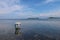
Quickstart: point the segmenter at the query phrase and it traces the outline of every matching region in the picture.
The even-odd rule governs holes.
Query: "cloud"
[[[60,12],[55,12],[43,13],[38,13],[37,15],[37,11],[36,14],[34,10],[36,9],[31,8],[27,5],[21,5],[20,2],[22,1],[18,0],[0,0],[0,18],[21,18],[34,17],[47,16],[59,16]],[[46,0],[41,3],[43,4],[39,3],[41,4],[38,3],[37,5],[38,5],[42,4],[41,5],[46,4],[57,1],[55,0]]]
[[[50,3],[59,2],[60,2],[60,0],[45,0],[39,3],[36,3],[35,6],[40,6],[45,5]]]
[[[23,6],[21,5],[17,5],[17,4],[19,0],[0,0],[0,14],[4,14],[12,12],[18,10],[22,10]]]
[[[2,19],[7,18],[22,18],[33,17],[33,15],[34,15],[32,11],[33,9],[28,7],[27,5],[21,5],[19,1],[20,0],[0,0],[0,18],[4,18]]]
[[[51,17],[60,17],[60,10],[58,11],[51,12],[45,13],[41,13],[40,16]]]
[[[45,3],[57,2],[59,2],[60,0],[46,0]]]
[[[54,1],[54,0],[46,0],[45,3],[55,2]]]
[[[0,14],[4,14],[12,12],[18,10],[22,10],[22,7],[17,5],[16,5],[9,7],[0,9]]]
[[[18,14],[18,18],[24,18],[35,17],[39,17],[41,15],[37,14],[36,14],[32,11],[27,11],[23,12],[18,12],[17,16]]]

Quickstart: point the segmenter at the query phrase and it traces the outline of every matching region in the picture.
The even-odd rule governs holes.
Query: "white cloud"
[[[46,0],[45,3],[57,2],[60,1],[60,0]]]
[[[55,2],[54,1],[54,0],[46,0],[45,3]]]
[[[22,10],[23,6],[21,5],[17,5],[17,4],[19,0],[0,0],[0,14],[3,14],[12,12],[18,10]]]
[[[0,0],[0,12],[1,16],[0,14],[1,17],[0,18],[10,18],[8,17],[12,18],[10,17],[15,18],[23,18],[30,17],[34,17],[47,16],[60,16],[60,12],[50,12],[45,14],[43,13],[44,14],[40,13],[42,14],[37,14],[36,12],[36,14],[32,11],[35,10],[27,7],[29,6],[23,5],[18,4],[20,3],[20,0]],[[43,1],[46,3],[54,2],[56,0],[45,0],[47,1]],[[18,10],[20,12],[14,12]],[[43,2],[41,5],[44,4]],[[39,5],[40,5],[40,4],[39,3]],[[13,14],[14,13],[16,14]],[[14,15],[14,16],[13,17],[13,15]]]
[[[29,11],[25,11],[27,12],[20,12],[20,14],[18,14],[18,17],[23,18],[34,17],[39,17],[40,15],[33,13],[35,12]]]
[[[44,0],[44,1],[40,3],[36,3],[35,6],[40,6],[48,4],[54,2],[58,1],[56,0]]]
[[[39,3],[33,4],[38,7],[41,6],[46,5],[47,4],[52,5],[54,3],[56,2],[60,2],[60,0],[45,0]],[[52,4],[50,4],[48,3],[52,3]]]
[[[32,17],[34,15],[32,11],[31,13],[32,9],[31,8],[27,8],[29,7],[25,5],[20,5],[19,2],[20,4],[19,0],[0,0],[0,18],[21,18]],[[17,11],[19,12],[16,12]]]
[[[54,12],[44,13],[40,14],[40,16],[51,17],[60,17],[60,11],[56,11]]]
[[[17,10],[22,10],[22,6],[15,5],[10,7],[0,9],[0,14],[10,13]]]

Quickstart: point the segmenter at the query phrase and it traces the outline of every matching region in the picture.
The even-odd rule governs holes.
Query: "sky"
[[[60,0],[0,0],[0,19],[19,19],[33,17],[60,17]]]

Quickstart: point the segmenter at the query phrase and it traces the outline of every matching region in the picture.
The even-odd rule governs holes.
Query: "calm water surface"
[[[47,21],[33,20],[0,20],[0,40],[45,40],[43,39],[48,40],[60,40],[60,21],[48,21],[47,19]],[[19,30],[20,32],[20,34],[18,35],[15,34],[15,23],[17,22],[21,22],[21,27],[20,25],[21,30]],[[37,39],[37,37],[38,37],[38,38]]]

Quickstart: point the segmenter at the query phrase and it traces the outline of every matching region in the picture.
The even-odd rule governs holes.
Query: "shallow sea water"
[[[46,21],[42,20],[0,20],[0,40],[60,40],[60,21],[58,20],[54,20],[56,21],[52,20],[51,21],[49,20],[44,20]],[[18,30],[21,32],[17,34],[15,34],[15,23],[17,22],[21,22],[21,26],[19,27],[22,29]]]

